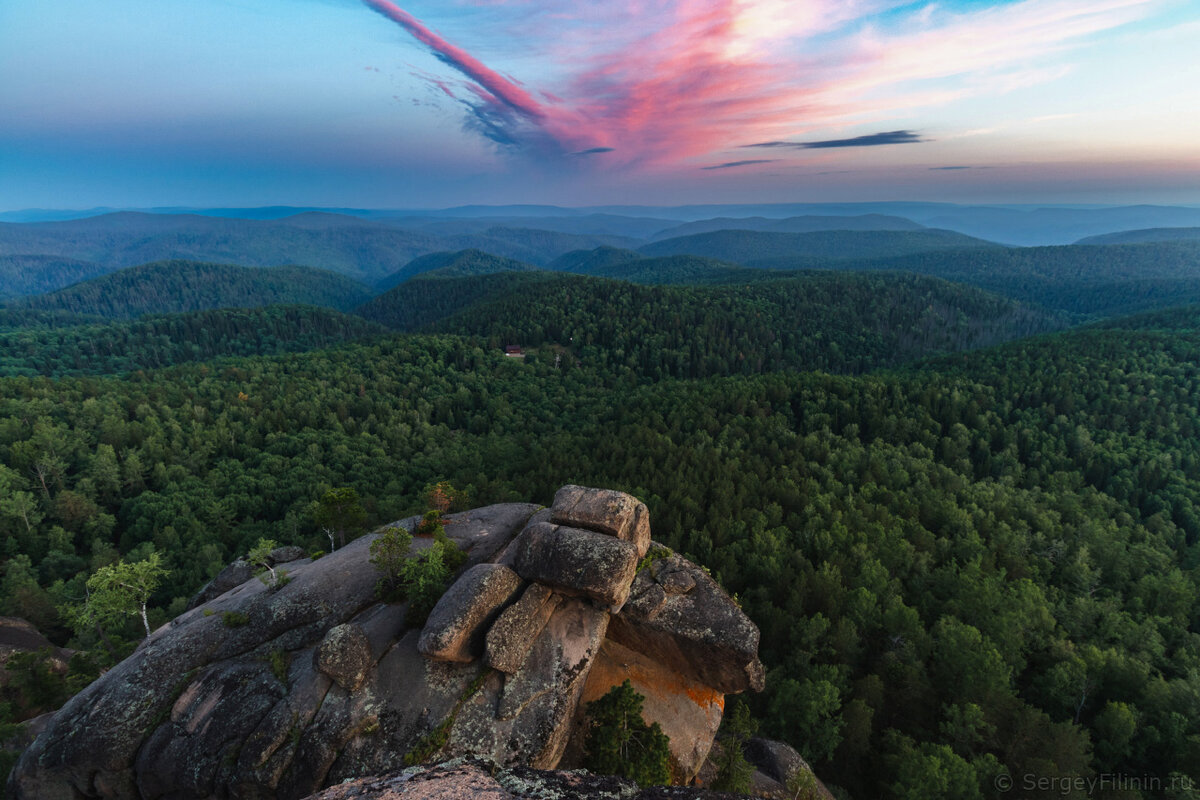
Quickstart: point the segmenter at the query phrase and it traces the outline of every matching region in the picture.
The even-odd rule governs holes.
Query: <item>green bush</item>
[[[432,546],[417,554],[410,554],[413,536],[401,527],[389,527],[370,545],[371,561],[383,574],[376,586],[378,597],[389,602],[407,601],[409,606],[406,616],[407,624],[414,627],[424,624],[429,614],[447,588],[456,570],[464,563],[466,556],[446,535],[439,523]]]
[[[625,680],[620,686],[616,686],[599,699],[588,704],[589,727],[585,744],[585,767],[595,773],[622,776],[636,781],[640,786],[669,785],[671,781],[669,762],[669,740],[657,722],[647,726],[641,714],[644,697],[634,690],[629,680]]]

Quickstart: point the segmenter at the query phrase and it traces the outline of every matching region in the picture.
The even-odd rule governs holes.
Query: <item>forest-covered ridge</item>
[[[383,333],[387,330],[360,317],[325,308],[297,305],[274,305],[256,308],[228,308],[158,315],[146,315],[134,320],[113,320],[48,312],[20,312],[0,310],[0,376],[112,374],[153,369],[193,361],[206,361],[223,357],[303,352]]]
[[[15,309],[54,310],[113,318],[133,318],[146,314],[179,312],[228,307],[250,308],[274,304],[306,304],[349,310],[366,301],[373,294],[369,288],[342,275],[322,270],[292,266],[261,268],[175,260],[142,265],[101,276],[51,293],[10,301],[9,306]]]
[[[400,331],[430,330],[486,338],[493,346],[554,347],[567,359],[601,359],[613,369],[628,369],[643,379],[765,372],[778,369],[823,370],[857,373],[935,353],[982,346],[1067,326],[1067,318],[1036,310],[972,288],[913,275],[815,272],[736,286],[648,286],[593,277],[542,273],[510,273],[454,279],[411,281],[369,301],[357,313]]]
[[[456,277],[503,272],[528,271],[538,270],[536,266],[513,259],[495,255],[476,249],[469,249],[453,252],[439,252],[417,257],[400,269],[377,282],[375,287],[378,292],[385,292],[419,275],[430,277]]]

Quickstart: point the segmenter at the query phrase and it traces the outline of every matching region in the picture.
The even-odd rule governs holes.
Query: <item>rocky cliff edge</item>
[[[757,628],[704,570],[652,543],[646,505],[620,492],[571,486],[561,488],[549,510],[525,503],[496,505],[447,516],[446,532],[469,556],[466,564],[420,630],[405,626],[406,605],[381,603],[375,595],[379,571],[369,563],[369,548],[378,531],[314,562],[278,552],[291,580],[274,589],[232,567],[200,596],[200,604],[153,633],[138,650],[66,704],[21,758],[10,779],[10,793],[21,800],[74,800],[78,798],[300,798],[348,780],[395,771],[409,761],[479,756],[497,764],[547,770],[577,766],[582,758],[585,704],[628,678],[645,698],[644,717],[659,722],[671,741],[672,770],[677,781],[691,780],[704,762],[721,719],[725,694],[763,688]],[[413,531],[417,518],[394,523]],[[429,545],[415,538],[413,551]]]

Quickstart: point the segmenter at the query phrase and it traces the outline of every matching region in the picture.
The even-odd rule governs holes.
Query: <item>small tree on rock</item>
[[[259,542],[249,552],[246,557],[246,561],[256,568],[256,574],[259,574],[264,583],[273,588],[279,585],[281,575],[276,572],[271,554],[279,545],[273,540],[260,538]]]
[[[632,779],[641,786],[669,785],[671,781],[669,762],[669,740],[657,722],[647,725],[642,717],[643,696],[634,690],[628,679],[619,686],[614,687],[602,697],[588,704],[589,727],[585,744],[585,767],[595,773],[623,776]]]
[[[334,542],[336,536],[338,546],[344,547],[347,541],[347,537],[352,538],[364,528],[368,516],[356,490],[350,487],[342,487],[328,490],[318,502],[314,504],[312,512],[314,520],[325,532],[331,543],[331,549],[336,549]]]
[[[116,564],[101,567],[86,581],[87,597],[84,603],[75,609],[73,614],[76,630],[84,630],[95,625],[108,626],[126,616],[140,616],[147,638],[150,633],[147,612],[149,599],[169,571],[162,566],[160,554],[152,551],[146,560],[130,564],[120,559]]]

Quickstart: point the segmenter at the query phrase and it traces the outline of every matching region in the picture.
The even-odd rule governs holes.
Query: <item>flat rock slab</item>
[[[508,503],[488,506],[448,515],[444,518],[444,527],[448,537],[468,554],[468,563],[473,564],[495,560],[495,556],[520,533],[534,513],[540,509],[539,505],[527,503]]]
[[[634,545],[601,533],[547,523],[535,523],[526,528],[517,544],[516,570],[523,578],[548,585],[569,594],[583,595],[611,608],[620,608],[629,596],[630,586],[637,571],[638,555]]]
[[[557,491],[551,510],[551,521],[557,524],[604,533],[632,543],[637,549],[639,558],[644,556],[650,544],[649,512],[645,505],[629,494],[613,490],[567,485]]]
[[[484,639],[491,622],[516,595],[524,583],[516,572],[500,564],[484,563],[470,568],[443,594],[430,614],[420,638],[419,649],[421,653],[434,660],[467,663],[483,655],[485,643]]]

